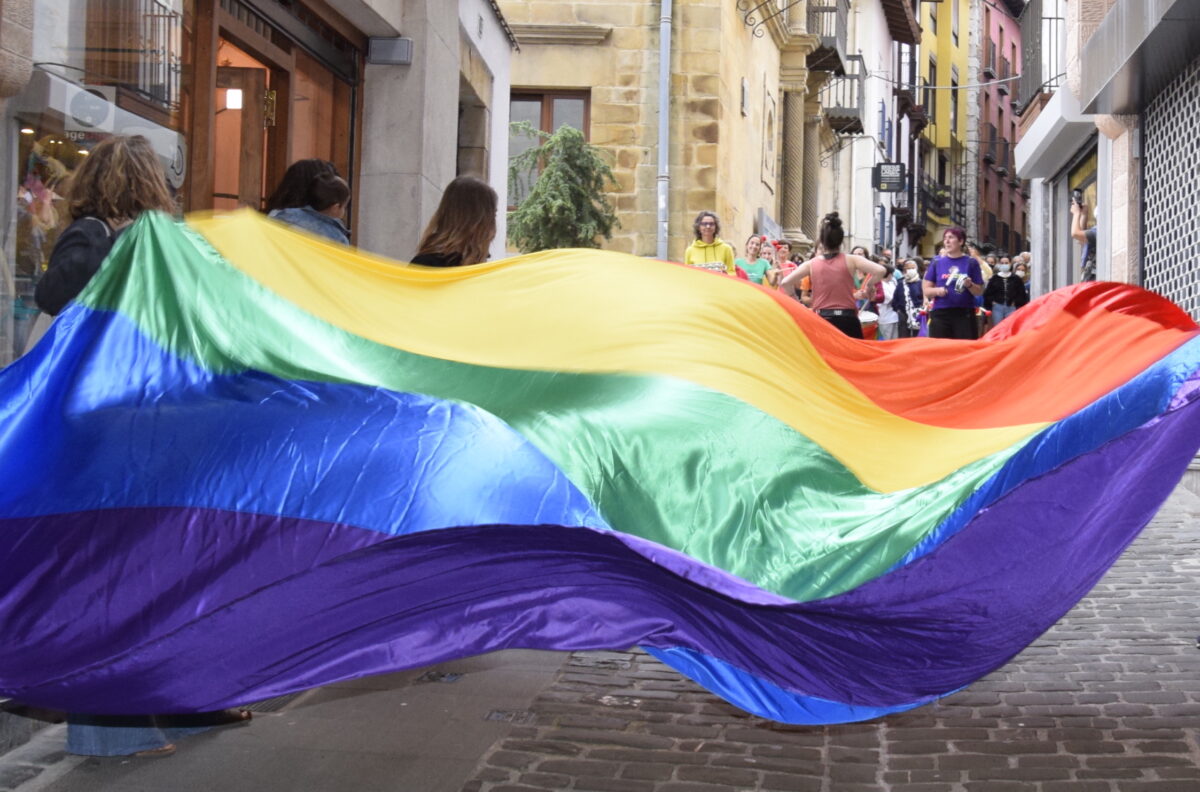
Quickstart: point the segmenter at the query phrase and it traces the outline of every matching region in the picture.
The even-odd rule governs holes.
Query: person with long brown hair
[[[411,261],[415,264],[442,267],[473,265],[486,261],[489,255],[488,249],[496,234],[497,193],[487,183],[470,176],[459,176],[446,187],[438,207],[423,232],[417,253]]]
[[[119,234],[143,212],[153,210],[174,213],[176,209],[161,166],[149,141],[141,136],[116,136],[98,143],[68,180],[65,192],[72,222],[59,237],[51,254],[48,269],[36,286],[35,301],[43,312],[55,316],[79,294],[99,269]]]

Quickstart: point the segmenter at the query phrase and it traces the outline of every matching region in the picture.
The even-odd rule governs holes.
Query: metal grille
[[[1200,210],[1200,181],[1196,177],[1195,163],[1200,162],[1200,61],[1198,57],[1153,100],[1145,111],[1145,286],[1177,303],[1195,319],[1200,320]]]

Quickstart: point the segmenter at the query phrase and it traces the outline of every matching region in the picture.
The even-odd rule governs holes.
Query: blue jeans
[[[207,731],[212,725],[204,725],[180,727],[160,727],[156,716],[100,716],[70,713],[67,717],[68,729],[66,749],[68,753],[89,756],[124,756],[164,747],[179,738]]]
[[[1016,311],[1018,307],[1004,304],[994,303],[992,309],[992,326],[994,327]]]

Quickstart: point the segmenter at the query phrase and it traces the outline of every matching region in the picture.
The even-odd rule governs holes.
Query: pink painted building
[[[1018,120],[1013,108],[1012,101],[1021,67],[1021,35],[1018,19],[1025,5],[1024,0],[982,0],[982,32],[979,73],[975,81],[986,86],[977,91],[980,112],[978,134],[980,156],[978,238],[983,244],[991,244],[997,251],[1012,254],[1028,248],[1027,187],[1016,174],[1014,151],[1018,138]]]

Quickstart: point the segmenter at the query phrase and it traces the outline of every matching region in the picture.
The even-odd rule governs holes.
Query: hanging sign
[[[904,163],[879,163],[874,166],[872,174],[872,183],[875,190],[882,192],[902,192],[905,188],[906,176]]]

